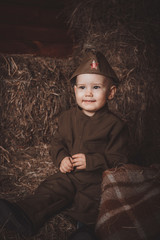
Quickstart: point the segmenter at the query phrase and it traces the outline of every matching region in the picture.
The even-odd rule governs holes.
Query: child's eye
[[[81,89],[85,89],[85,86],[80,86],[77,88]]]
[[[101,86],[95,86],[92,88],[97,89],[101,88],[99,87]]]

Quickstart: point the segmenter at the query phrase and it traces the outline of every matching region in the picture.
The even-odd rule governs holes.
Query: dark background
[[[66,5],[64,0],[57,0],[59,1],[51,0],[1,0],[0,3],[0,53],[17,54],[35,54],[41,56],[49,56],[62,57],[67,56],[72,53],[72,46],[73,44],[71,36],[68,32],[67,23],[65,16],[65,11]]]

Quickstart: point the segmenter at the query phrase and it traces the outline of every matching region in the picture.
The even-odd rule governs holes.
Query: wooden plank
[[[42,41],[47,41],[57,43],[57,42],[61,42],[65,43],[68,42],[72,42],[71,35],[70,37],[68,33],[67,35],[67,29],[54,28],[36,27],[20,26],[0,24],[0,40],[10,40],[37,41],[35,40]]]
[[[25,41],[27,42],[21,41],[0,41],[0,53],[3,54],[32,54],[38,56],[61,57],[66,57],[72,55],[72,51],[73,51],[72,46],[73,45],[69,43],[67,44],[59,43],[55,43],[55,44],[51,42],[50,43],[40,42],[36,41],[38,42]]]

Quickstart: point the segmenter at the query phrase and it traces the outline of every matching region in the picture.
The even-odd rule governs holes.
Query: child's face
[[[102,108],[106,103],[107,99],[111,99],[113,98],[116,91],[116,87],[110,84],[110,81],[106,79],[107,78],[103,76],[98,74],[81,74],[77,76],[76,86],[75,84],[74,89],[77,103],[82,109],[82,110],[85,114],[89,116],[94,116],[95,112]]]

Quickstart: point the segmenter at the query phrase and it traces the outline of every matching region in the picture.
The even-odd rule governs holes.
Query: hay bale
[[[1,66],[1,73],[2,109],[2,126],[1,124],[3,140],[3,147],[8,148],[17,149],[22,147],[38,145],[42,142],[46,143],[50,140],[51,136],[54,132],[56,127],[56,118],[61,111],[67,109],[72,103],[72,99],[71,90],[67,80],[68,74],[70,71],[70,64],[65,60],[61,60],[49,58],[44,58],[22,55],[11,56],[11,55],[6,56],[2,55],[0,59],[2,63]]]

